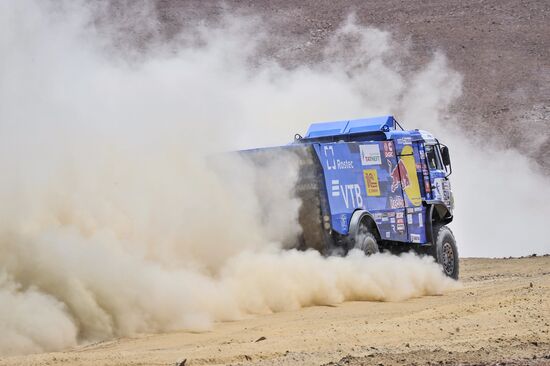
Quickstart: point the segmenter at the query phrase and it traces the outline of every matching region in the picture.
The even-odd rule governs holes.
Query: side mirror
[[[447,146],[442,146],[441,149],[441,154],[444,166],[450,166],[451,164],[449,150]]]

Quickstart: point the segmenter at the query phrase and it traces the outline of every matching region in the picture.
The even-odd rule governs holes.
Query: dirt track
[[[286,365],[288,364],[328,365],[368,365],[477,364],[550,365],[550,256],[513,259],[462,259],[462,289],[444,295],[420,298],[397,303],[353,302],[331,307],[313,307],[297,311],[254,317],[241,321],[216,324],[214,331],[203,333],[178,332],[158,335],[143,335],[90,345],[63,352],[0,359],[0,365],[174,365],[177,361],[188,360],[186,365],[237,364]]]

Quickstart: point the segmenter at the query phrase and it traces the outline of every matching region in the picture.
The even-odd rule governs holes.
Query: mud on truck
[[[363,251],[368,255],[383,251],[398,253],[411,250],[433,256],[446,275],[456,279],[459,273],[458,251],[453,233],[447,226],[453,219],[453,197],[448,176],[452,173],[448,147],[442,144],[430,133],[420,130],[404,130],[392,115],[371,118],[318,123],[311,124],[305,136],[295,135],[295,141],[285,146],[248,150],[241,153],[258,164],[279,154],[293,154],[299,158],[299,177],[295,189],[296,194],[302,201],[298,218],[303,231],[297,241],[299,249],[315,249],[324,254],[343,253],[355,248]]]

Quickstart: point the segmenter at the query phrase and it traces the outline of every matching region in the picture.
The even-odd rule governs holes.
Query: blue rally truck
[[[296,195],[303,200],[298,217],[303,231],[296,245],[302,249],[314,248],[325,254],[344,253],[354,248],[360,249],[368,255],[384,250],[394,253],[412,250],[433,256],[447,276],[457,279],[459,271],[458,253],[453,233],[446,225],[453,220],[453,196],[448,178],[451,172],[449,149],[428,132],[420,130],[404,130],[392,115],[371,118],[311,124],[305,136],[296,135],[294,142],[286,146],[248,150],[243,153],[258,164],[281,154],[293,154],[299,157],[299,177],[296,187]]]

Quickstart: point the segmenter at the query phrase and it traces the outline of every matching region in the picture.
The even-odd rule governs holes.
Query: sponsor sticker
[[[414,243],[419,243],[420,241],[420,235],[416,234],[410,234],[410,241]]]
[[[444,196],[445,192],[444,179],[442,178],[435,178],[434,181],[435,188],[434,193],[435,197],[442,200],[445,200]]]
[[[394,146],[392,141],[386,141],[383,143],[384,153],[384,157],[387,158],[391,158],[395,157],[395,155]]]
[[[387,231],[386,230],[385,235],[386,238],[390,238],[390,233],[391,232]]]
[[[443,201],[447,203],[448,204],[450,204],[450,195],[451,189],[449,181],[442,179],[441,182],[441,192],[443,199]]]
[[[397,143],[403,145],[411,145],[412,143],[412,139],[409,137],[405,137],[397,139]]]
[[[391,187],[391,193],[395,192],[398,188],[400,184],[404,188],[408,188],[410,185],[410,181],[408,172],[403,160],[400,159],[396,166],[392,167],[391,161],[389,161],[390,176],[392,180]]]
[[[340,181],[334,178],[331,182],[331,193],[332,197],[342,197],[346,208],[363,208],[363,198],[361,194],[361,188],[359,184],[340,184]]]
[[[337,170],[352,169],[354,168],[352,160],[341,160],[335,158],[334,147],[331,145],[324,145],[323,148],[327,170]]]
[[[398,219],[402,219],[404,217],[404,213],[402,212],[398,212],[397,211],[396,216]]]
[[[414,224],[413,223],[413,218],[412,214],[408,214],[407,217],[407,223],[410,225]]]
[[[392,209],[397,209],[404,208],[405,206],[403,198],[400,196],[389,196],[389,201],[391,210]]]
[[[380,196],[380,190],[378,177],[376,169],[363,170],[365,183],[367,194],[369,196]]]
[[[380,149],[378,144],[369,144],[367,145],[360,145],[360,151],[361,161],[362,165],[366,166],[371,165],[381,165],[381,160]]]
[[[419,227],[423,227],[424,226],[423,223],[423,214],[421,213],[418,214]]]
[[[398,222],[397,226],[397,230],[401,232],[402,232],[406,229],[405,228],[404,224],[399,224]]]
[[[338,195],[342,197],[346,208],[363,208],[363,198],[361,194],[361,188],[359,184],[347,184],[343,185],[339,185],[340,190]]]

